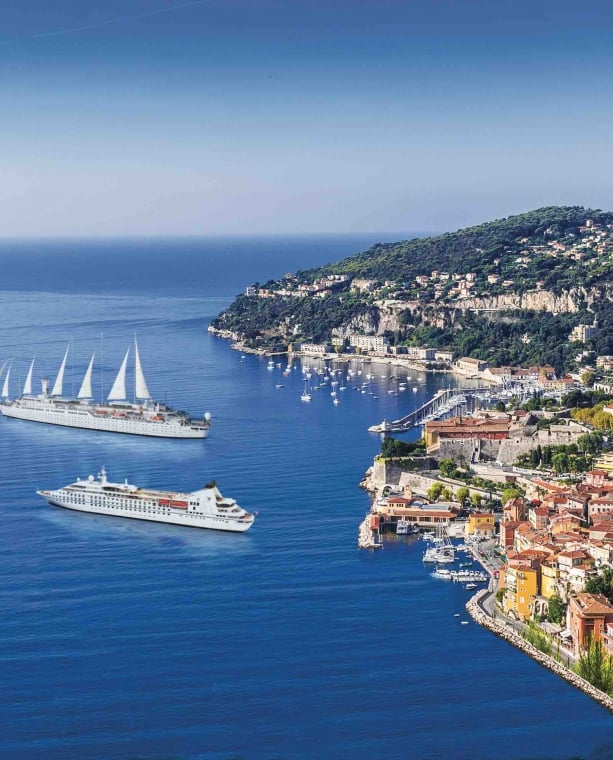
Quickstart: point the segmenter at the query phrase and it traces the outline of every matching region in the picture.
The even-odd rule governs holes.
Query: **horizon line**
[[[144,240],[150,241],[161,240],[207,240],[265,238],[342,237],[356,237],[389,235],[409,235],[421,237],[426,236],[444,234],[444,231],[410,230],[403,230],[347,231],[307,232],[268,232],[246,233],[170,233],[166,234],[152,233],[133,233],[106,235],[68,235],[6,236],[0,235],[0,243],[31,242],[76,242],[83,241],[92,242],[133,241]]]

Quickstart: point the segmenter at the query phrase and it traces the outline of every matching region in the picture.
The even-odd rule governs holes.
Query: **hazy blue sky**
[[[54,236],[444,230],[548,204],[581,204],[613,209],[613,4],[610,0],[554,1],[498,0],[202,0],[4,0],[0,28],[0,236]]]

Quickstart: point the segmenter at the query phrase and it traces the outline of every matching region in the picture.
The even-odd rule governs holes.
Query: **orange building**
[[[572,635],[573,650],[577,655],[588,646],[590,639],[599,640],[606,639],[607,625],[613,623],[613,607],[603,594],[579,593],[569,598],[568,617],[568,627]]]

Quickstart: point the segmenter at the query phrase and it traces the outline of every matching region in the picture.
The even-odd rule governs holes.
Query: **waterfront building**
[[[504,611],[517,619],[525,621],[532,617],[536,598],[539,594],[540,569],[522,566],[516,567],[508,564],[505,568],[504,578],[505,586],[503,601],[503,607]]]
[[[488,368],[488,362],[469,357],[464,357],[457,360],[457,367],[458,371],[465,374],[477,374]]]
[[[471,439],[500,441],[509,437],[511,423],[507,416],[489,419],[483,418],[464,418],[456,417],[440,421],[427,421],[424,428],[424,435],[428,449],[436,447],[443,439],[465,440]]]
[[[384,353],[387,349],[388,343],[389,343],[388,339],[381,336],[353,334],[349,336],[349,345],[363,351],[368,351],[380,353]]]
[[[490,538],[495,534],[494,512],[473,513],[469,515],[468,521],[466,527],[466,531],[467,535],[479,538]]]
[[[610,646],[611,638],[611,628],[613,624],[613,608],[604,595],[584,592],[570,597],[567,614],[567,628],[571,631],[573,651],[578,656],[588,645],[590,640],[603,640],[606,646]]]

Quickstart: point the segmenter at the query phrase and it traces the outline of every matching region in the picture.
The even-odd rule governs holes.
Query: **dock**
[[[378,531],[378,521],[375,516],[368,513],[360,525],[358,531],[358,548],[363,549],[376,549],[382,547]]]
[[[404,416],[391,422],[384,420],[380,424],[369,427],[367,431],[376,433],[405,432],[421,424],[426,421],[438,419],[448,414],[454,413],[466,405],[467,399],[491,393],[491,388],[485,387],[483,388],[464,388],[444,389],[440,390],[429,400],[416,409]]]

